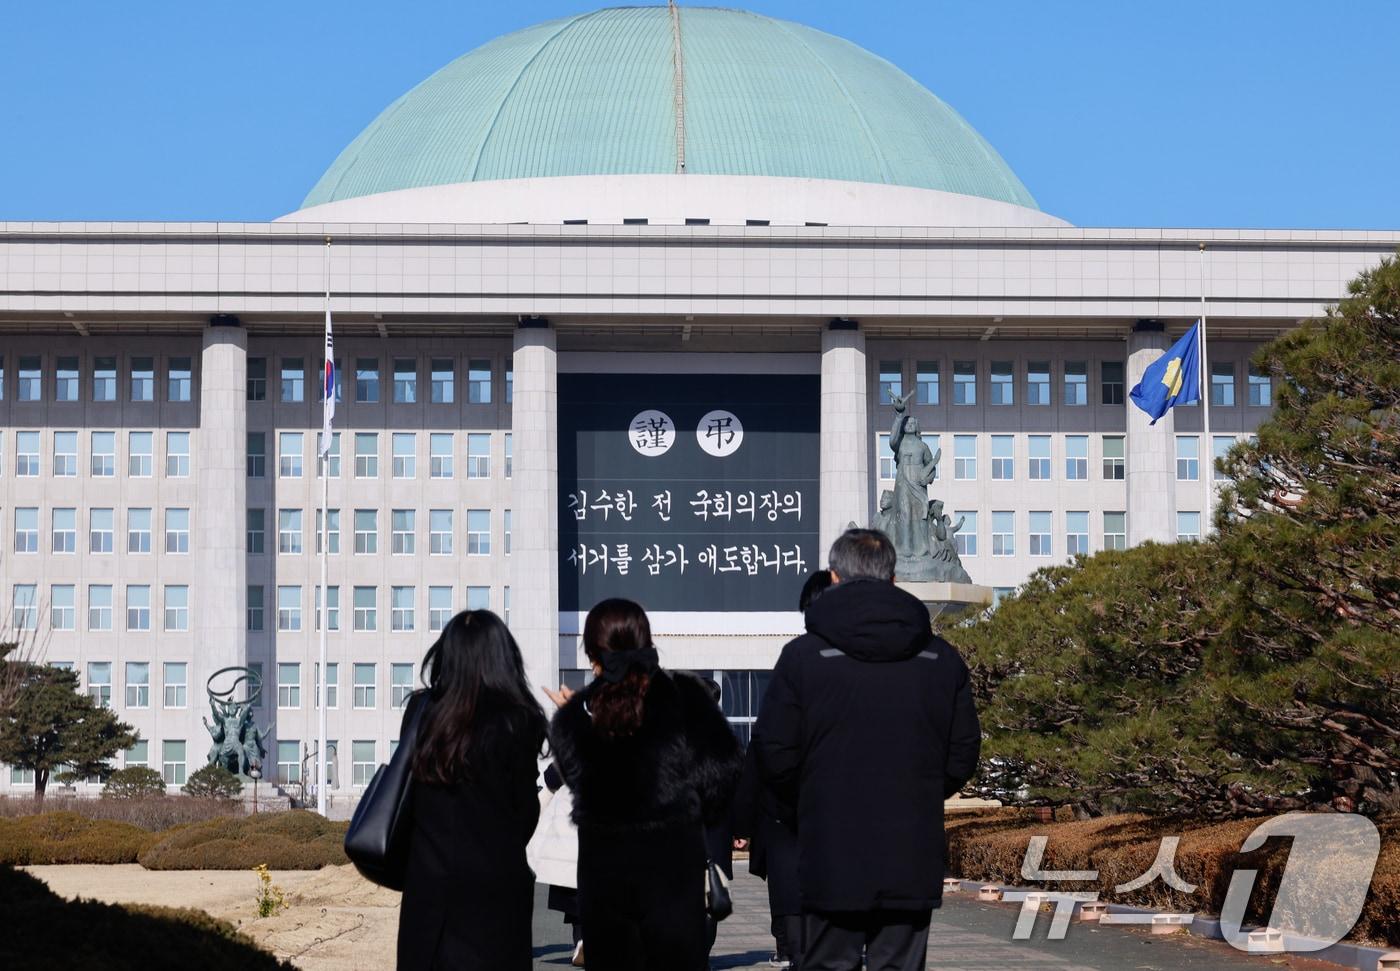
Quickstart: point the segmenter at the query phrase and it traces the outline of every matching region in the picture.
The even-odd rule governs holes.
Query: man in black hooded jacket
[[[834,543],[828,560],[835,585],[806,611],[806,632],[783,648],[754,730],[760,770],[773,791],[796,810],[805,947],[803,971],[857,971],[864,956],[869,971],[913,971],[924,968],[931,910],[940,906],[945,852],[942,804],[975,773],[981,734],[965,665],[951,645],[931,633],[927,607],[892,583],[897,555],[888,538],[879,531],[850,529]]]

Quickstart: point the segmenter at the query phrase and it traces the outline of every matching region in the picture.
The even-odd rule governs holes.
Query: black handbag
[[[354,813],[344,841],[345,852],[360,874],[377,885],[396,891],[402,891],[405,883],[408,854],[408,839],[411,828],[411,766],[423,710],[428,706],[426,700],[411,705],[399,745],[388,763],[379,767],[364,792]]]
[[[705,895],[706,911],[715,922],[721,922],[733,913],[733,905],[728,881],[719,865],[711,859],[707,852],[706,865],[706,891]]]

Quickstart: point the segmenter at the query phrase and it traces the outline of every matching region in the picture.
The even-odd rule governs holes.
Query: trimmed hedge
[[[108,864],[137,862],[140,851],[159,836],[132,824],[107,820],[92,820],[64,810],[26,817],[0,818],[0,864],[21,865],[65,864]]]
[[[194,966],[202,971],[291,971],[295,967],[262,950],[232,926],[199,910],[142,906],[121,906],[88,900],[67,901],[53,893],[42,881],[22,871],[0,866],[0,911],[7,917],[3,964],[7,971],[69,967],[100,971],[183,971]]]
[[[178,827],[163,834],[140,850],[138,861],[149,870],[192,869],[247,869],[262,864],[274,869],[312,869],[348,863],[342,845],[349,823],[329,821],[309,811],[291,811],[214,819]]]

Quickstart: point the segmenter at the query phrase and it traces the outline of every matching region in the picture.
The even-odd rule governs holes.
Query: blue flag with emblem
[[[1161,357],[1152,363],[1144,372],[1141,380],[1130,392],[1132,402],[1151,417],[1153,425],[1172,407],[1179,403],[1194,404],[1200,399],[1200,320]]]

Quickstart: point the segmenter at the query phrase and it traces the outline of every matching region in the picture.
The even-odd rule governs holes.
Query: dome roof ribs
[[[685,153],[686,144],[685,139],[684,59],[681,35],[681,22],[679,8],[675,0],[667,0],[672,32],[673,79],[675,115],[676,163],[676,174],[684,174],[686,170]]]

